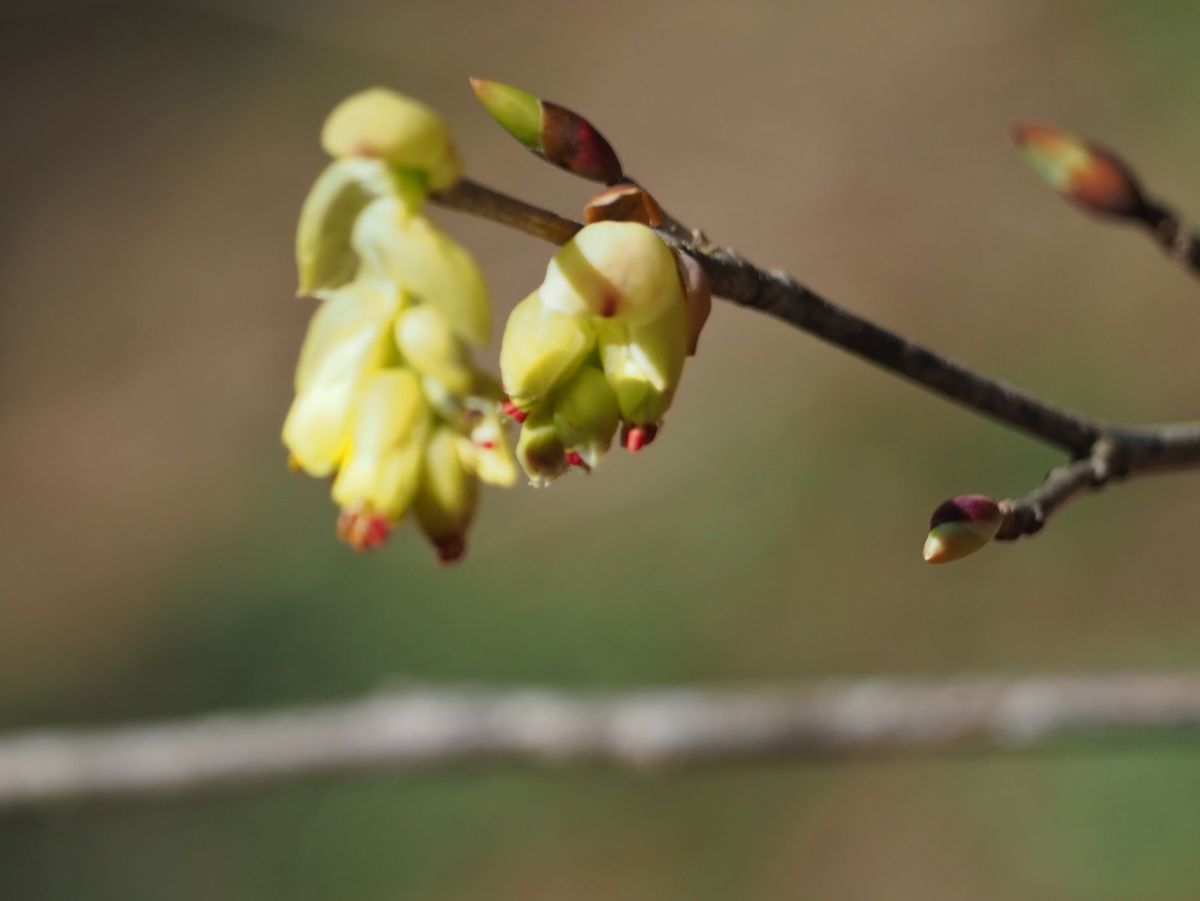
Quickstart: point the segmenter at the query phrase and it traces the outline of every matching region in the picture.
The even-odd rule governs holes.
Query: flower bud
[[[395,339],[404,361],[422,375],[440,382],[448,392],[454,395],[464,395],[470,392],[475,377],[462,344],[452,331],[444,316],[431,304],[421,304],[402,313],[395,323]]]
[[[517,88],[494,81],[472,78],[470,83],[478,99],[496,121],[526,147],[561,168],[585,178],[606,183],[620,181],[623,177],[621,164],[610,144],[590,122],[572,111],[534,96]]]
[[[601,457],[610,447],[620,421],[620,414],[616,396],[602,372],[592,365],[583,365],[569,382],[557,391],[553,398],[553,421],[560,444],[569,453],[573,452],[578,456],[579,462],[589,468],[595,467]]]
[[[430,424],[430,414],[421,389],[420,380],[412,370],[405,368],[392,368],[375,373],[366,384],[359,402],[349,451],[333,485],[333,499],[342,507],[348,509],[365,509],[394,521],[401,519],[414,498],[420,476],[422,445]]]
[[[1139,216],[1145,209],[1146,204],[1137,178],[1124,163],[1104,148],[1050,126],[1034,125],[1017,125],[1012,132],[1013,139],[1025,160],[1057,192],[1094,213],[1125,218]]]
[[[465,552],[465,535],[475,511],[478,493],[478,480],[464,465],[459,452],[459,437],[451,428],[442,426],[436,429],[426,444],[419,486],[414,503],[414,508],[420,527],[437,549],[439,560],[444,563],[456,561]]]
[[[522,425],[516,449],[517,458],[533,486],[542,487],[566,471],[568,464],[564,448],[555,424],[552,405],[548,402],[543,402],[530,410]]]
[[[678,296],[656,321],[642,326],[627,326],[621,323],[605,323],[599,334],[600,355],[605,375],[616,394],[622,417],[626,422],[636,425],[657,424],[668,408],[680,379],[687,352],[688,333],[687,312],[683,299]]]
[[[998,531],[1003,517],[998,505],[993,499],[982,495],[965,495],[945,501],[934,511],[930,521],[931,529],[924,544],[923,554],[925,561],[932,564],[948,563],[962,558],[979,550],[994,538]]]
[[[353,233],[353,246],[361,258],[363,272],[368,277],[384,278],[402,286],[420,301],[431,305],[441,313],[455,334],[469,343],[481,345],[487,342],[490,328],[488,292],[481,272],[473,257],[461,246],[446,236],[429,220],[421,216],[410,216],[402,204],[391,198],[382,198],[369,205],[359,217]]]
[[[376,157],[397,168],[421,173],[432,189],[439,190],[452,184],[459,176],[461,164],[444,120],[428,106],[384,88],[374,88],[351,96],[340,103],[327,118],[322,133],[322,147],[333,157]]]
[[[539,292],[535,291],[517,305],[508,318],[501,346],[500,363],[504,390],[518,407],[545,397],[570,377],[595,346],[595,332],[583,317],[568,315],[549,309],[542,303]]]
[[[367,378],[387,362],[392,353],[391,326],[398,307],[398,299],[361,282],[355,282],[333,292],[324,300],[311,321],[302,349],[295,377],[296,396],[283,427],[283,439],[295,464],[311,475],[327,476],[336,469],[347,449],[356,397]]]
[[[339,160],[329,165],[312,187],[301,210],[296,239],[296,255],[299,274],[299,294],[309,295],[339,287],[352,280],[358,270],[358,256],[350,244],[355,221],[366,206],[379,197],[396,196],[410,215],[420,210],[420,196],[414,192],[384,164],[377,160],[353,158]]]
[[[660,317],[666,309],[680,301],[683,294],[672,251],[651,229],[638,223],[616,222],[599,222],[585,227],[552,257],[539,293],[545,306],[562,313],[577,315],[588,314],[635,324],[649,323]]]

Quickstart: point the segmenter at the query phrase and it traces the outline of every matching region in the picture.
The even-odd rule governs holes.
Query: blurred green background
[[[919,563],[926,516],[941,498],[959,493],[1021,494],[1057,461],[1053,453],[756,314],[719,304],[658,443],[543,491],[488,492],[465,564],[442,571],[416,535],[402,528],[384,553],[359,558],[337,543],[324,486],[286,473],[278,434],[311,301],[293,299],[292,233],[301,198],[324,163],[316,139],[324,113],[343,95],[379,82],[428,100],[450,119],[473,176],[564,212],[578,213],[589,188],[527,156],[476,107],[464,80],[473,73],[510,81],[586,112],[618,147],[631,170],[678,216],[876,319],[983,369],[1099,415],[1142,421],[1198,416],[1192,361],[1200,323],[1194,285],[1140,236],[1078,216],[1021,168],[1005,138],[1014,119],[1045,120],[1105,140],[1133,160],[1153,189],[1200,216],[1200,5],[1190,2],[733,2],[564,4],[348,0],[199,0],[193,4],[117,5],[10,0],[0,22],[0,204],[0,727],[95,723],[348,698],[403,679],[593,687],[781,682],[831,675],[1055,672],[1200,666],[1196,536],[1200,480],[1143,480],[1069,508],[1043,536],[935,570]],[[1014,899],[1200,898],[1200,760],[1193,747],[1141,745],[1042,755],[757,767],[668,775],[508,770],[312,782],[230,797],[45,810],[0,816],[0,895],[6,899],[773,899],[777,898]],[[549,248],[481,221],[440,217],[479,257],[493,286],[497,320],[541,278]]]

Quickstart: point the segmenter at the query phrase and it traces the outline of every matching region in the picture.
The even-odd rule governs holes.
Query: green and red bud
[[[944,502],[935,509],[930,521],[930,529],[924,545],[923,556],[925,561],[932,564],[949,563],[967,556],[981,549],[995,537],[1002,522],[1003,515],[996,501],[989,497],[981,495],[967,495],[953,498]]]
[[[1025,160],[1058,193],[1094,213],[1124,218],[1139,217],[1146,210],[1146,202],[1137,178],[1121,160],[1105,148],[1051,126],[1021,123],[1012,129],[1012,137]]]
[[[494,119],[525,147],[557,166],[582,177],[609,184],[623,179],[623,170],[615,151],[599,131],[588,121],[574,112],[509,85],[484,79],[472,78],[470,83],[479,101]]]

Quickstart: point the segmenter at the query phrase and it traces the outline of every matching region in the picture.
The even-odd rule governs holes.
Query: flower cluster
[[[694,333],[681,268],[672,251],[651,228],[636,222],[600,221],[585,227],[552,258],[541,286],[513,309],[504,334],[500,362],[507,412],[523,424],[516,454],[533,484],[544,485],[573,465],[591,469],[609,448],[620,427],[624,447],[635,451],[652,441],[676,391],[687,354],[694,345]]]
[[[480,481],[511,486],[517,470],[499,418],[500,387],[472,364],[468,347],[487,342],[490,306],[483,278],[473,258],[421,213],[427,192],[447,187],[459,177],[460,163],[444,121],[428,108],[400,95],[377,88],[348,98],[330,114],[321,137],[324,148],[334,159],[312,188],[301,212],[296,249],[301,293],[321,300],[303,344],[295,380],[296,396],[284,424],[283,439],[295,467],[316,477],[332,477],[332,497],[339,507],[338,533],[360,551],[378,546],[410,509],[444,561],[456,559],[465,550],[465,534],[475,509]]]

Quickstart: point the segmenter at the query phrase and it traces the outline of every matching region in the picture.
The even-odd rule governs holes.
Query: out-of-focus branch
[[[52,803],[145,798],[236,789],[319,775],[462,768],[483,765],[603,765],[640,770],[763,760],[793,761],[871,755],[972,751],[999,752],[1051,746],[1066,740],[1108,741],[1200,733],[1200,673],[1165,675],[1142,674],[1006,679],[962,678],[923,682],[880,679],[824,683],[796,690],[718,691],[683,689],[594,696],[541,689],[494,690],[415,688],[342,704],[264,713],[230,714],[169,723],[84,731],[51,731],[0,738],[0,809]]]

